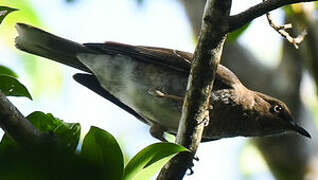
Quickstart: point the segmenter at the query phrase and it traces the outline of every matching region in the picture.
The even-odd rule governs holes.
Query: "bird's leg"
[[[164,137],[164,133],[166,130],[166,128],[162,126],[157,123],[153,123],[152,121],[151,126],[149,131],[152,136],[157,139],[163,142],[168,142]]]
[[[160,91],[156,89],[150,89],[149,88],[148,93],[154,96],[165,98],[176,100],[181,101],[185,100],[184,99],[184,97],[182,97],[174,95],[166,94],[161,91]]]

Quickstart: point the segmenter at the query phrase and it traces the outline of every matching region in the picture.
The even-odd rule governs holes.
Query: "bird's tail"
[[[81,44],[59,37],[29,25],[21,23],[17,23],[15,27],[16,27],[18,33],[18,37],[16,37],[15,42],[15,46],[19,49],[26,52],[48,58],[55,61],[84,71],[89,72],[89,70],[77,59],[76,55],[80,53],[94,53],[90,49]]]

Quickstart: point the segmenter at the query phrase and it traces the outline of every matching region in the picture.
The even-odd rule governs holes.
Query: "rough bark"
[[[0,90],[0,127],[14,140],[19,144],[24,147],[28,149],[32,149],[41,146],[45,145],[46,142],[50,142],[46,140],[52,139],[50,141],[54,139],[50,134],[39,132],[21,113],[7,98]]]
[[[231,5],[231,1],[217,0],[207,0],[205,8],[198,43],[194,53],[193,65],[192,64],[188,82],[188,87],[183,106],[183,111],[180,122],[176,139],[176,143],[180,144],[189,149],[193,154],[189,153],[181,153],[175,156],[161,171],[157,179],[159,180],[182,179],[187,169],[191,167],[193,159],[193,155],[195,153],[201,140],[204,125],[203,121],[206,121],[210,97],[215,77],[216,69],[221,59],[222,52],[227,32],[227,22],[225,17],[229,16]]]

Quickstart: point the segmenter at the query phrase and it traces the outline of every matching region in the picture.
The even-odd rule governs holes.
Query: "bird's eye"
[[[282,111],[282,106],[280,105],[275,105],[272,109],[273,112],[278,113]]]

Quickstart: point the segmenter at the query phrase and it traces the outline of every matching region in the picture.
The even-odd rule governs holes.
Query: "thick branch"
[[[286,5],[298,3],[303,2],[311,2],[316,0],[267,0],[252,7],[236,15],[230,16],[229,19],[229,31],[231,32],[242,27],[256,18],[261,16],[275,9],[282,7]]]
[[[210,102],[209,102],[214,80],[217,67],[220,61],[224,43],[226,36],[226,31],[228,28],[226,18],[229,14],[231,6],[231,1],[217,0],[208,0],[205,9],[198,43],[194,54],[194,58],[190,73],[187,92],[185,98],[183,106],[183,111],[178,130],[176,141],[177,143],[182,145],[191,150],[194,154],[186,153],[181,153],[174,157],[161,171],[157,179],[161,180],[182,179],[187,169],[192,166],[193,156],[197,149],[200,142],[204,126],[205,123],[202,123],[207,116],[207,113]]]
[[[26,119],[24,117],[20,112],[7,98],[0,90],[0,127],[19,144],[24,147],[29,148],[33,148],[34,145],[43,143],[41,142],[48,137],[46,133],[43,133],[39,131]]]

